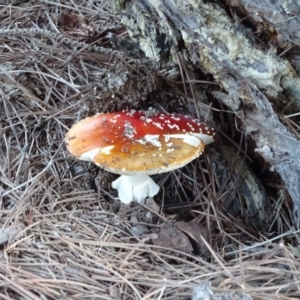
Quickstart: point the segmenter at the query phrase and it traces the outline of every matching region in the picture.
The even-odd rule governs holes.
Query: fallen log
[[[293,200],[295,224],[299,227],[300,207],[300,143],[280,122],[269,100],[278,101],[283,101],[283,105],[292,102],[291,108],[296,111],[300,106],[300,77],[289,61],[280,57],[272,47],[264,49],[256,44],[250,37],[246,35],[247,31],[242,24],[234,22],[228,15],[224,8],[217,4],[202,1],[170,0],[116,1],[114,3],[116,9],[122,10],[122,21],[126,26],[132,38],[141,48],[147,56],[159,62],[163,65],[176,65],[178,58],[177,54],[180,50],[194,66],[199,66],[204,73],[212,74],[215,80],[222,85],[223,91],[214,92],[216,98],[230,108],[243,123],[244,133],[250,135],[256,143],[256,150],[271,166],[271,170],[277,171],[280,175],[288,192]],[[292,10],[287,9],[283,10],[282,3],[266,0],[265,4],[278,9],[278,13],[283,17],[292,16]],[[235,3],[246,6],[247,1],[238,1],[231,1],[231,5]],[[294,35],[291,41],[296,43],[298,37]],[[281,28],[282,34],[289,28]],[[286,36],[292,35],[287,30]]]

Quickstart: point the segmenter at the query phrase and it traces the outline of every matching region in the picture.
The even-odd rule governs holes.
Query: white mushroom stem
[[[121,175],[119,178],[112,182],[112,187],[118,190],[118,196],[121,202],[128,204],[133,201],[139,202],[144,204],[145,198],[155,196],[159,190],[159,186],[154,182],[152,178],[147,175]]]

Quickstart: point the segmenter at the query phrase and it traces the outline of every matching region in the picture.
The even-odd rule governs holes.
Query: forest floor
[[[212,153],[218,146],[207,147],[205,154],[184,168],[154,177],[161,187],[160,193],[144,205],[133,203],[128,206],[121,206],[110,184],[117,176],[101,170],[93,164],[77,160],[67,151],[64,139],[68,129],[82,118],[101,112],[117,111],[123,109],[146,109],[150,106],[160,110],[191,114],[193,101],[189,102],[180,87],[160,73],[158,77],[152,74],[155,66],[145,58],[140,65],[138,56],[123,55],[118,49],[118,38],[129,39],[118,15],[113,14],[108,1],[31,1],[13,6],[0,4],[0,147],[0,246],[0,299],[209,299],[300,299],[300,256],[298,231],[293,227],[291,202],[277,177],[266,188],[269,207],[268,221],[261,226],[251,223],[238,186],[231,186],[236,192],[233,205],[226,207],[226,193],[217,185]],[[208,114],[212,111],[216,119],[222,119],[220,107],[213,104],[198,103]],[[108,39],[107,34],[112,32],[115,38]],[[212,89],[219,86],[206,83]]]

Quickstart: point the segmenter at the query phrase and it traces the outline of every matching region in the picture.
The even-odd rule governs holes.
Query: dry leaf
[[[195,242],[196,246],[196,251],[202,255],[207,255],[209,251],[208,250],[204,244],[202,240],[201,235],[204,239],[208,240],[208,233],[206,227],[205,227],[198,223],[192,222],[185,222],[181,221],[176,223],[177,227],[183,232],[191,239]]]
[[[157,238],[155,239],[152,238],[151,241],[154,245],[160,246],[165,248],[169,248],[171,250],[178,250],[186,253],[190,253],[194,250],[187,236],[177,228],[175,227],[171,227],[173,228],[165,228],[161,229],[159,233],[157,233]]]
[[[77,15],[71,14],[62,14],[58,17],[58,21],[62,28],[68,33],[72,35],[89,36],[95,35],[95,31],[91,25],[90,26],[88,20]]]

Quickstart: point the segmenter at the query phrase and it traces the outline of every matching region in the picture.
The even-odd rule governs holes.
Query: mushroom
[[[146,111],[126,111],[110,113],[102,113],[82,120],[73,126],[66,135],[65,139],[69,152],[78,159],[92,162],[110,172],[121,175],[118,179],[112,182],[112,187],[118,190],[118,197],[124,203],[129,203],[134,200],[142,203],[146,197],[152,197],[158,193],[160,187],[151,179],[149,175],[167,172],[182,167],[201,155],[206,144],[212,143],[215,139],[215,131],[204,123],[192,117],[179,114],[168,114],[150,109]]]

